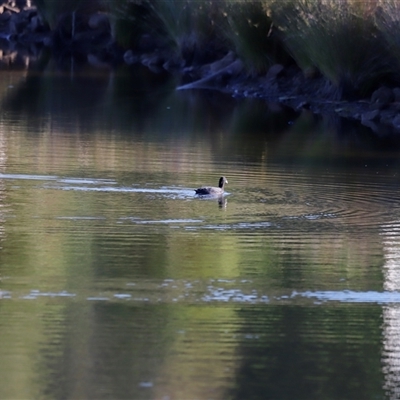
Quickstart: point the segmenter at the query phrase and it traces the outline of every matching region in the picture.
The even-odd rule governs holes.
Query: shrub
[[[266,72],[271,65],[278,62],[285,62],[288,58],[287,53],[283,51],[283,46],[280,40],[275,34],[272,20],[268,14],[268,6],[270,2],[254,0],[228,1],[222,6],[225,18],[224,33],[230,43],[236,52],[241,58],[250,71],[254,73],[261,73]]]
[[[391,66],[392,60],[387,50],[385,39],[376,26],[373,15],[363,2],[316,0],[277,0],[272,8],[272,17],[279,27],[284,39],[286,46],[300,67],[304,69],[313,66],[317,67],[321,72],[335,84],[338,89],[338,97],[347,97],[357,94],[366,95],[383,79],[387,79],[393,70]]]
[[[379,0],[377,4],[376,13],[376,22],[378,27],[382,33],[386,40],[388,49],[390,53],[396,61],[396,67],[400,66],[400,3],[396,0]]]
[[[135,47],[143,34],[149,34],[158,46],[165,47],[175,51],[185,59],[190,60],[204,57],[210,50],[210,48],[223,38],[218,37],[218,23],[216,19],[221,16],[217,8],[218,0],[201,1],[179,0],[147,0],[139,1],[127,0],[115,10],[117,32],[117,41],[127,47]]]

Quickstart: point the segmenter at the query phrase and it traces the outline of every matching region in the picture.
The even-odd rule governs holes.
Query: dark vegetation
[[[348,118],[358,119],[367,125],[384,124],[400,130],[400,2],[394,0],[135,0],[3,0],[0,6],[0,38],[4,61],[14,51],[37,55],[47,51],[53,56],[60,68],[88,62],[95,66],[112,68],[122,64],[129,65],[142,64],[155,74],[174,74],[181,82],[177,89],[213,89],[227,91],[237,97],[253,96],[288,105],[294,109],[308,108],[316,112],[332,112]]]

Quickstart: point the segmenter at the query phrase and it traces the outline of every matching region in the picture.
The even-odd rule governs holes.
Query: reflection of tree
[[[146,398],[151,397],[152,388],[142,388],[140,384],[150,382],[155,386],[167,352],[176,333],[176,326],[170,322],[174,319],[174,312],[170,307],[163,305],[111,304],[80,303],[70,305],[62,312],[65,325],[75,327],[57,337],[50,335],[58,325],[57,315],[48,315],[46,323],[49,332],[45,346],[40,353],[39,361],[41,378],[45,385],[41,387],[42,393],[51,393],[51,397],[86,398]],[[54,349],[46,344],[57,339],[59,355],[55,358]]]
[[[7,198],[6,185],[4,180],[0,180],[0,249],[3,248],[1,244],[5,238],[5,224],[8,212],[10,211],[7,202]],[[0,172],[3,173],[6,171],[7,159],[8,156],[7,147],[8,144],[6,135],[0,123]],[[1,277],[4,273],[2,266],[1,259],[1,251],[0,253],[0,280],[1,282]],[[1,289],[0,291],[0,300],[1,298]]]
[[[281,305],[267,305],[262,307],[243,309],[237,313],[241,321],[241,336],[237,356],[240,361],[236,374],[236,388],[226,396],[236,399],[307,399],[330,398],[382,398],[380,360],[381,354],[380,307],[374,305],[366,307],[344,305],[338,306],[330,306],[324,305],[312,307]]]
[[[390,394],[390,398],[398,398],[400,394],[400,377],[399,373],[400,367],[400,345],[399,341],[400,333],[400,312],[398,304],[388,304],[383,307],[383,352],[382,356],[383,370],[385,377],[385,388]],[[384,289],[388,291],[400,292],[400,243],[399,236],[400,226],[399,221],[394,221],[389,224],[382,225],[382,235],[383,239],[385,260],[384,271],[385,278]]]
[[[57,70],[49,63],[45,69],[29,71],[24,82],[20,84],[3,99],[3,109],[16,115],[21,119],[27,119],[33,129],[40,127],[51,114],[51,122],[53,126],[63,125],[67,121],[73,125],[77,124],[76,129],[84,127],[89,131],[99,127],[103,129],[116,129],[115,123],[119,122],[120,127],[128,125],[138,120],[150,117],[159,104],[171,90],[169,83],[169,77],[165,74],[153,74],[146,67],[128,68],[116,73],[104,70],[93,69],[88,66],[81,67],[71,72]]]

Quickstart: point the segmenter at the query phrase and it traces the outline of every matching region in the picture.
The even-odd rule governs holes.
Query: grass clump
[[[219,33],[217,18],[221,17],[218,6],[219,1],[215,0],[201,1],[179,0],[127,0],[116,9],[115,16],[117,20],[117,40],[120,44],[134,48],[140,45],[140,41],[144,34],[150,36],[156,47],[163,47],[175,51],[178,55],[191,62],[197,58],[207,58],[207,54],[218,46],[222,48],[224,40]]]
[[[266,73],[274,63],[286,64],[295,62],[304,71],[316,69],[335,85],[337,98],[364,96],[382,84],[400,81],[400,1],[394,0],[178,0],[36,0],[37,5],[52,26],[69,12],[73,27],[76,13],[100,10],[109,14],[114,38],[123,49],[137,50],[139,54],[161,51],[165,60],[176,59],[179,66],[206,64],[221,58],[232,49],[253,75]]]
[[[400,64],[400,4],[398,0],[378,0],[376,4],[376,11],[375,13],[376,23],[379,29],[382,33],[386,41],[388,49],[390,53],[396,61],[397,63],[396,67],[398,68]]]
[[[246,0],[231,1],[227,0],[222,7],[225,19],[224,34],[235,51],[244,62],[250,72],[254,74],[265,73],[270,66],[278,62],[284,62],[289,58],[280,40],[275,33],[273,21],[268,14],[268,9],[269,1]]]
[[[60,17],[66,13],[72,13],[76,11],[80,6],[82,2],[81,0],[71,0],[70,2],[61,0],[60,1],[44,0],[36,0],[35,3],[44,19],[45,19],[52,29],[55,27],[57,22]]]
[[[381,32],[376,26],[373,13],[369,9],[369,4],[363,2],[316,0],[280,0],[275,2],[271,9],[273,18],[279,27],[285,44],[298,65],[304,69],[314,66],[336,85],[339,97],[350,97],[354,95],[364,95],[370,92],[378,82],[388,78],[392,71],[392,59],[388,52],[385,40]]]

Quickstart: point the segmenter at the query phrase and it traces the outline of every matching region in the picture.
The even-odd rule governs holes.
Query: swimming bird
[[[223,194],[224,192],[224,187],[225,183],[229,183],[225,177],[221,177],[219,180],[219,187],[203,187],[196,189],[195,190],[196,194],[199,195],[210,195],[219,196]]]

